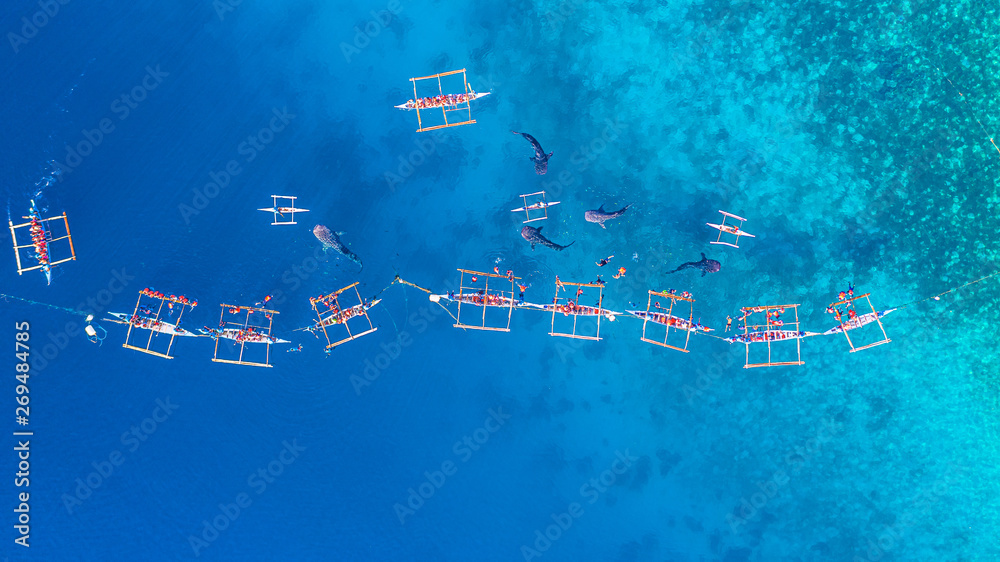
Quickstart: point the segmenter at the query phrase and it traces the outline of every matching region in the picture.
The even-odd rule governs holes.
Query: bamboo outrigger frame
[[[692,333],[691,329],[684,330],[686,334],[684,345],[682,348],[668,343],[670,332],[672,327],[675,331],[681,329],[668,324],[652,323],[666,326],[663,341],[648,338],[646,334],[647,325],[650,321],[650,313],[660,314],[665,313],[669,320],[673,315],[673,308],[679,303],[689,303],[689,312],[687,316],[687,321],[689,326],[693,326],[693,307],[694,299],[678,295],[664,291],[658,292],[649,290],[646,312],[643,323],[643,329],[641,339],[642,341],[683,352],[689,354],[688,345]],[[650,309],[652,302],[654,296],[670,299],[670,303],[669,307],[665,309],[657,306],[657,311],[653,312]]]
[[[865,299],[871,311],[871,316],[877,324],[882,334],[883,339],[860,347],[855,346],[848,333],[851,330],[859,328],[863,325],[856,324],[854,320],[849,319],[845,322],[842,314],[838,320],[841,330],[851,347],[850,352],[852,353],[878,346],[892,341],[887,335],[878,313],[875,309],[870,301],[870,293],[866,293],[855,297],[848,298],[832,304],[828,307],[834,309],[840,305],[847,304],[854,307],[854,301]]]
[[[240,341],[234,342],[239,344],[239,355],[237,360],[220,359],[218,355],[220,339],[229,339],[215,336],[215,346],[213,362],[273,368],[269,361],[269,355],[273,337],[271,333],[273,322],[273,316],[280,313],[278,311],[256,307],[220,304],[221,310],[219,326],[220,330],[232,329],[239,330],[245,330],[252,327],[255,332],[265,338],[263,342]],[[264,363],[244,360],[245,348],[248,343],[263,343],[265,347],[265,359]],[[234,322],[225,320],[227,311],[231,313],[234,309],[237,314],[245,311],[246,315],[242,322]],[[251,316],[256,313],[261,313],[267,321],[267,326],[251,324]]]
[[[747,233],[742,230],[742,224],[748,220],[739,216],[720,210],[719,211],[724,217],[721,224],[705,223],[718,230],[719,234],[717,240],[709,243],[717,245],[724,245],[735,248],[739,248],[738,244],[741,236],[755,238],[754,235]],[[722,238],[724,234],[734,235],[735,239],[733,243],[723,242]],[[733,219],[733,222],[739,221],[739,224],[726,224],[726,219]]]
[[[47,277],[50,277],[51,267],[70,261],[76,260],[75,249],[69,227],[67,215],[64,211],[62,214],[43,219],[38,216],[37,221],[41,223],[45,234],[45,240],[49,253],[49,261],[30,267],[26,267],[22,264],[20,250],[28,248],[35,249],[35,245],[29,238],[29,242],[23,245],[18,243],[17,236],[17,230],[23,228],[31,228],[31,217],[22,217],[30,221],[16,225],[12,221],[8,221],[13,243],[13,248],[15,253],[18,275],[38,269],[45,270]],[[69,244],[70,257],[52,261],[51,256],[51,244],[62,240],[67,240]],[[58,237],[53,237],[49,223],[61,219],[65,229],[65,235]],[[31,209],[38,213],[33,200]]]
[[[170,338],[165,352],[159,352],[152,349],[154,337],[162,332],[159,328],[164,322],[160,319],[165,305],[170,310],[173,305],[180,305],[180,312],[172,325],[174,331],[186,331],[178,326],[187,307],[195,308],[196,304],[181,297],[161,295],[155,294],[145,288],[140,292],[132,315],[127,323],[129,326],[123,347],[151,355],[167,359],[173,358],[170,354],[176,333],[172,332],[169,333]],[[159,302],[153,315],[140,316],[140,308],[143,296]],[[144,346],[131,343],[131,336],[133,328],[149,330],[150,334]],[[140,324],[132,320],[137,318],[142,319]],[[142,339],[137,336],[137,340]]]
[[[417,132],[421,132],[476,123],[471,117],[471,106],[469,100],[451,107],[415,108],[418,119],[418,127]],[[466,75],[466,68],[458,70],[409,79],[413,85],[414,101],[421,98],[417,92],[417,82],[427,80],[436,81],[437,85],[438,95],[445,95],[441,81],[442,77],[460,74],[462,79],[462,94],[473,94],[474,92],[468,83]],[[428,111],[441,110],[444,121],[443,125],[424,127],[422,122],[421,109]],[[465,112],[464,121],[454,122],[449,121],[449,114],[457,112]]]
[[[308,212],[308,209],[303,209],[295,208],[295,196],[289,196],[271,195],[273,202],[272,208],[262,208],[257,210],[273,213],[273,219],[272,225],[294,225],[298,223],[295,220],[295,213],[299,213]],[[285,212],[289,214],[288,220],[280,220],[278,218],[284,219]],[[279,200],[282,200],[283,205],[279,205]]]
[[[744,368],[751,368],[798,365],[804,365],[801,356],[801,339],[805,334],[800,331],[800,324],[798,314],[798,304],[787,304],[785,305],[773,305],[744,308],[743,323],[744,336],[748,336],[753,333],[764,334],[765,342],[759,342],[746,341],[746,362]],[[796,345],[796,361],[772,362],[772,344],[788,339],[795,339]],[[767,362],[761,363],[751,363],[749,351],[752,343],[767,343]],[[781,321],[780,325],[771,321],[769,312],[780,309],[793,310],[795,317],[794,322]],[[767,339],[767,334],[774,332],[779,332],[787,330],[800,333],[797,337],[778,340]],[[748,323],[749,315],[758,312],[765,312],[765,325],[752,325]],[[763,333],[758,328],[764,328]]]
[[[331,294],[310,299],[310,303],[318,318],[317,326],[322,332],[327,342],[325,349],[330,350],[339,345],[377,331],[378,328],[374,326],[367,312],[368,308],[377,304],[377,300],[369,305],[367,305],[356,287],[360,283],[356,282]],[[326,327],[336,325],[343,326],[348,336],[337,341],[332,341]],[[341,306],[340,298],[343,292],[354,289],[358,304],[345,307]],[[364,317],[368,324],[367,330],[362,324],[362,331],[356,333],[352,331],[349,323],[353,318]],[[323,311],[319,310],[321,305],[325,305],[327,309]],[[350,314],[345,319],[345,313]],[[311,331],[315,332],[315,327]]]
[[[544,190],[538,192],[519,195],[522,199],[523,203],[523,207],[519,209],[514,209],[513,212],[524,211],[527,219],[521,222],[525,224],[536,221],[545,220],[548,218],[547,209],[559,203],[558,201],[550,203],[546,201],[546,193]],[[540,200],[529,204],[527,197],[532,197],[540,195]],[[541,216],[532,217],[532,211],[542,211]]]
[[[600,329],[601,317],[611,313],[602,308],[603,302],[603,285],[590,283],[577,283],[556,281],[556,293],[552,303],[552,317],[549,335],[553,336],[596,341],[600,341]],[[578,318],[582,316],[587,317],[596,317],[597,324],[596,333],[592,336],[577,334]],[[598,299],[598,305],[594,307],[579,305],[579,300],[583,296],[580,291],[585,288],[597,288],[599,292]],[[556,331],[554,326],[557,313],[573,317],[572,331],[568,333]],[[571,286],[577,288],[572,299],[578,308],[569,309],[569,297],[566,297],[566,303],[559,304],[559,291],[564,286]],[[608,317],[613,319],[613,315]]]
[[[519,277],[480,272],[463,269],[457,269],[461,274],[459,291],[455,296],[448,297],[458,301],[458,310],[454,327],[491,331],[509,332],[512,311],[514,307],[514,283]],[[507,321],[504,327],[486,326],[486,312],[489,307],[498,308],[507,308]],[[480,324],[468,324],[462,321],[462,308],[463,302],[468,306],[482,307],[482,315]],[[490,280],[503,280],[510,284],[509,291],[499,290],[491,294]],[[482,287],[465,285],[465,274],[478,278],[482,277],[486,279]],[[490,304],[490,300],[494,300],[499,304]],[[479,281],[469,281],[474,284]]]

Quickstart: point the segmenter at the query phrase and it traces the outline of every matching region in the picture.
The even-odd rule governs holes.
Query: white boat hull
[[[161,321],[153,327],[151,324],[152,320],[150,318],[139,316],[139,324],[135,324],[130,321],[131,315],[124,313],[116,313],[112,312],[107,314],[127,324],[131,324],[137,328],[144,329],[148,329],[155,332],[176,336],[191,337],[199,337],[199,334],[180,328],[173,324]]]
[[[710,332],[714,330],[706,327],[699,327],[692,324],[686,319],[677,317],[663,313],[655,313],[643,311],[638,311],[628,310],[627,312],[636,317],[661,325],[683,331],[698,332]],[[662,319],[667,319],[667,322],[663,322]]]
[[[278,214],[291,213],[296,213],[309,212],[309,209],[287,208],[281,207],[283,208],[261,208],[257,210],[262,211],[269,212]]]
[[[218,337],[235,341],[239,343],[256,343],[279,344],[286,344],[291,343],[290,341],[272,337],[260,339],[250,339],[238,340],[237,337],[240,331],[236,329],[229,328],[217,331],[214,333]]]
[[[706,225],[716,229],[723,232],[744,237],[755,238],[755,235],[753,235],[741,230],[737,231],[730,230],[728,225],[724,226],[719,224],[707,223]]]
[[[821,335],[832,335],[855,329],[874,322],[877,318],[881,318],[897,309],[890,309],[884,311],[869,313],[851,319],[842,326],[837,326],[826,331]]]
[[[523,207],[511,210],[511,212],[520,212],[534,210],[540,210],[556,205],[560,204],[559,200],[554,202],[550,202],[543,205],[532,205],[527,207]]]

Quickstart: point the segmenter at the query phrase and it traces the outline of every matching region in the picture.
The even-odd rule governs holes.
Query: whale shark
[[[576,241],[564,246],[557,244],[546,238],[541,233],[542,227],[536,228],[529,226],[524,226],[521,231],[521,236],[531,244],[532,249],[534,249],[536,244],[540,244],[553,249],[560,251],[572,245]]]
[[[538,141],[530,134],[511,131],[512,133],[521,135],[530,142],[535,152],[535,156],[529,159],[534,162],[536,174],[543,175],[547,172],[547,161],[552,157],[553,153],[551,152],[546,154]]]
[[[705,254],[701,252],[702,260],[698,262],[687,262],[681,265],[676,269],[670,272],[667,272],[668,274],[677,272],[687,268],[696,268],[702,270],[702,276],[709,272],[718,272],[721,268],[720,262],[706,258]]]
[[[363,264],[360,258],[345,246],[338,237],[345,233],[341,232],[335,233],[331,231],[324,225],[316,225],[313,230],[313,233],[316,237],[323,245],[324,252],[332,249],[338,253],[345,256],[352,261],[358,264],[360,268],[359,271],[363,270]]]
[[[631,205],[630,203],[623,208],[617,211],[607,212],[603,209],[603,205],[600,206],[598,210],[589,210],[585,212],[585,221],[599,224],[603,228],[607,229],[604,224],[605,221],[615,219],[624,214]]]

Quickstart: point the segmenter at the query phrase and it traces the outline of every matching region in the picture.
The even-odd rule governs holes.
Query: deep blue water
[[[9,352],[0,398],[9,432],[30,430],[30,486],[15,486],[17,437],[4,437],[1,558],[15,560],[637,560],[996,560],[999,486],[996,278],[897,311],[883,320],[892,343],[852,354],[843,336],[803,339],[802,365],[742,370],[745,347],[698,335],[686,355],[639,341],[642,323],[626,317],[600,323],[601,342],[549,337],[551,315],[515,310],[509,333],[464,331],[420,290],[390,283],[395,275],[439,293],[458,285],[458,268],[512,270],[529,284],[528,301],[547,303],[562,281],[607,280],[604,306],[621,311],[666,287],[695,294],[695,318],[718,330],[745,305],[799,303],[803,329],[822,333],[835,322],[823,311],[851,281],[881,309],[916,301],[996,272],[999,153],[988,139],[997,129],[997,9],[969,3],[932,5],[714,2],[268,2],[70,2],[64,5],[15,0],[2,7],[0,179],[8,216],[17,223],[33,198],[49,214],[68,213],[78,260],[56,267],[50,287],[37,271],[18,276],[9,249],[1,267],[0,336]],[[305,346],[302,354],[272,348],[272,369],[212,363],[212,340],[177,338],[170,361],[121,348],[127,327],[102,320],[106,312],[130,312],[146,286],[199,300],[185,326],[215,325],[221,303],[249,305],[273,294],[275,334]],[[493,94],[473,104],[474,125],[416,134],[416,116],[391,108],[413,96],[409,78],[466,67],[471,86]],[[300,329],[315,320],[307,299],[357,282],[362,295],[384,299],[369,314],[379,330],[324,355],[319,341]],[[518,195],[543,189],[556,201],[542,234],[571,247],[558,253],[521,240]],[[15,322],[31,325],[30,424],[15,425]],[[710,245],[719,208],[749,218],[739,249]],[[295,226],[271,226],[264,212],[273,193],[295,195],[307,212]],[[318,253],[314,224],[337,230],[366,266]],[[534,174],[529,144],[509,131],[531,132],[553,156],[545,177]],[[30,492],[30,549],[16,544],[17,492]],[[83,317],[72,310],[95,312],[109,337],[98,347],[77,333]],[[585,209],[634,206],[605,230],[583,220]],[[666,273],[703,252],[723,265],[719,273]],[[591,265],[614,253],[610,267]]]

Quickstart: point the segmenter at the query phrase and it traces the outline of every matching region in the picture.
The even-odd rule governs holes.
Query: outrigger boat
[[[822,333],[822,335],[832,335],[862,327],[875,321],[896,310],[896,308],[861,315],[849,320],[842,325],[830,329]]]
[[[308,331],[318,338],[322,335],[327,342],[324,348],[326,353],[330,353],[337,346],[372,333],[378,329],[372,322],[368,314],[368,310],[380,303],[382,299],[375,299],[370,302],[361,297],[358,287],[358,281],[334,292],[316,297],[310,297],[309,301],[318,319],[312,326],[300,329]],[[349,300],[358,304],[346,306],[341,300],[349,297],[349,292],[354,289],[355,298]],[[336,335],[330,336],[338,332],[347,334],[338,340]]]
[[[51,285],[51,271],[53,266],[76,259],[75,252],[65,211],[62,215],[43,219],[33,199],[29,209],[29,215],[21,217],[29,221],[15,226],[11,220],[9,225],[13,241],[17,264],[18,274],[37,269],[41,269],[46,278],[47,285]],[[53,261],[51,254],[51,244],[66,239],[70,246],[70,257],[59,260]],[[53,237],[47,223],[57,219],[62,219],[67,233],[60,237]],[[31,267],[22,267],[21,260],[21,249],[29,249],[33,251],[32,257],[37,260],[38,265]],[[25,227],[29,229],[31,242],[23,245],[18,244],[16,230]]]
[[[287,224],[292,225],[297,224],[295,221],[294,213],[299,213],[308,212],[308,209],[300,209],[294,207],[294,200],[298,197],[290,196],[284,196],[272,195],[273,205],[271,208],[261,208],[257,210],[262,211],[269,212],[274,214],[272,225],[283,225]],[[288,221],[279,221],[279,216],[285,219],[285,214],[289,214]],[[283,200],[284,205],[279,205],[278,199],[287,200],[286,204]]]
[[[522,208],[512,209],[511,212],[526,212],[526,220],[522,221],[523,224],[540,220],[544,220],[548,218],[547,209],[552,206],[558,205],[560,201],[546,202],[546,194],[544,190],[542,191],[518,195],[522,198],[523,204]],[[540,196],[539,200],[529,204],[528,197]],[[532,216],[531,211],[544,211],[540,216]]]
[[[797,304],[742,307],[743,333],[724,339],[730,343],[743,343],[746,349],[746,361],[744,368],[804,365],[801,354],[801,340],[808,337],[817,336],[821,334],[801,330]],[[767,350],[767,362],[751,362],[751,344],[763,343]],[[789,357],[790,346],[783,345],[777,350],[773,349],[773,343],[795,341],[795,353],[794,358]],[[761,312],[764,316],[763,323],[750,324],[750,317]],[[775,360],[774,353],[780,353],[786,360]],[[794,319],[783,320],[779,317],[789,313]]]
[[[471,116],[471,101],[487,96],[491,92],[476,92],[468,83],[464,67],[463,69],[410,79],[413,85],[413,91],[414,97],[406,102],[394,107],[405,110],[415,110],[418,120],[418,132],[477,123]],[[445,94],[442,78],[459,75],[461,79],[460,87],[461,93],[455,94]],[[428,81],[436,84],[437,95],[419,96],[417,89],[417,82]],[[422,111],[431,110],[430,117],[439,124],[425,126]],[[437,110],[441,110],[441,120],[436,120]]]
[[[555,282],[555,291],[551,303],[542,305],[532,305],[533,308],[551,312],[550,331],[549,336],[595,341],[601,341],[600,330],[601,319],[605,318],[609,321],[616,321],[616,316],[622,313],[603,308],[603,295],[604,285],[599,283],[581,283],[562,281],[556,275]],[[593,291],[597,291],[595,306],[580,305],[580,301],[585,298],[590,299],[594,297]],[[582,317],[591,321],[581,325],[579,321]],[[563,319],[559,319],[560,329],[556,327],[557,319],[561,313]],[[568,331],[566,318],[572,317]],[[586,332],[593,327],[593,334]],[[567,296],[560,296],[563,292]]]
[[[113,322],[129,325],[123,347],[167,359],[172,359],[170,352],[175,336],[198,337],[198,335],[179,326],[185,311],[189,308],[194,309],[199,303],[182,295],[165,294],[150,288],[144,288],[140,292],[132,315],[121,313],[109,313]],[[164,351],[154,350],[154,337],[160,334],[169,335],[169,340]],[[149,330],[148,338],[140,334],[139,330]],[[151,306],[142,305],[144,297],[151,302]],[[174,322],[163,321],[164,315]],[[179,314],[173,318],[175,311]],[[163,348],[162,343],[157,346]]]
[[[685,353],[689,352],[688,346],[693,333],[713,331],[694,321],[694,298],[689,292],[685,291],[678,294],[676,290],[669,289],[664,291],[648,291],[647,306],[645,310],[628,310],[632,316],[643,319],[642,341]],[[664,327],[663,338],[654,338],[651,333],[659,330],[649,330],[650,334],[646,334],[650,323]],[[671,340],[671,329],[683,333],[684,342],[682,347],[676,337]],[[668,299],[669,305],[662,308],[657,300],[654,304],[653,297]],[[674,315],[675,308],[679,313],[687,306],[687,317],[681,317]]]
[[[339,310],[308,327],[300,329],[303,330],[313,332],[322,328],[346,323],[349,319],[364,315],[367,311],[381,302],[381,299],[377,299],[367,303],[363,303]],[[329,309],[332,311],[336,309]]]
[[[271,344],[288,344],[289,341],[277,338],[272,335],[273,319],[280,312],[259,306],[271,300],[265,297],[264,302],[254,306],[244,306],[220,304],[221,311],[218,328],[205,327],[198,330],[203,334],[213,338],[216,343],[212,362],[263,367],[272,367],[269,361]],[[219,342],[224,339],[234,341],[238,350],[238,357],[234,359],[221,358]],[[264,344],[264,361],[246,359],[247,344]],[[232,348],[223,348],[230,353]],[[259,354],[259,348],[252,353]],[[230,321],[228,317],[236,317]]]
[[[837,296],[842,300],[831,304],[827,308],[827,313],[834,314],[839,325],[825,332],[824,335],[843,333],[848,343],[852,353],[891,342],[880,319],[885,315],[893,312],[896,308],[880,311],[876,311],[870,299],[871,292],[857,296],[853,296],[854,290],[853,285],[849,285],[848,291],[842,292]],[[856,339],[870,341],[865,345],[857,346],[848,332],[872,323],[876,324],[881,334],[881,338],[871,342],[871,331],[866,330],[864,334],[855,334]],[[860,301],[866,303],[869,312],[858,316],[856,304]],[[846,313],[839,308],[842,305],[846,305]]]
[[[508,270],[507,275],[474,271],[461,268],[457,270],[461,273],[458,291],[451,291],[447,294],[428,294],[429,301],[439,303],[443,299],[457,303],[457,313],[451,316],[455,319],[454,328],[509,332],[512,312],[516,305],[524,304],[522,299],[515,299],[515,282],[521,279]],[[487,322],[487,311],[492,309],[506,309],[506,323],[502,326],[493,324],[492,318],[498,315],[491,311],[491,321]],[[470,318],[471,313],[479,317],[476,325],[463,321],[463,305],[465,305],[465,319]],[[468,307],[475,307],[481,309],[477,312],[471,312]],[[494,288],[499,284],[500,288]]]
[[[724,245],[736,248],[739,248],[738,244],[740,236],[744,237],[755,238],[755,236],[742,230],[742,225],[747,219],[738,216],[721,210],[717,211],[724,216],[723,220],[721,224],[706,223],[706,225],[711,227],[719,231],[719,236],[717,241],[710,242],[711,244]],[[735,243],[723,242],[721,239],[723,234],[730,234],[736,236]],[[739,225],[731,224],[726,224],[727,217],[739,222]]]

